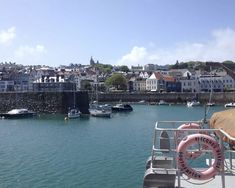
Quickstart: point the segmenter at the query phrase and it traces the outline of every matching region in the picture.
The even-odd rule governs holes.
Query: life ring
[[[182,173],[193,179],[203,180],[207,180],[215,176],[221,168],[221,166],[223,162],[223,156],[219,145],[214,138],[211,137],[207,135],[198,133],[199,134],[196,134],[188,135],[185,139],[181,141],[177,149],[178,154],[177,161],[178,166]],[[188,165],[186,157],[187,153],[187,148],[192,145],[197,144],[195,143],[199,143],[205,145],[208,149],[212,150],[213,155],[214,157],[214,161],[212,165],[207,169],[203,171],[197,171]]]
[[[201,126],[199,124],[193,123],[186,123],[188,124],[183,124],[177,128],[180,130],[183,129],[201,129]],[[186,157],[189,159],[194,159],[200,156],[202,152],[200,151],[188,152],[188,150],[186,153]],[[176,140],[177,146],[178,146],[180,142],[186,135],[182,133],[184,133],[185,132],[177,131],[176,134],[176,138],[177,142]],[[187,135],[191,133],[187,132]],[[208,149],[204,147],[204,148],[201,149]]]

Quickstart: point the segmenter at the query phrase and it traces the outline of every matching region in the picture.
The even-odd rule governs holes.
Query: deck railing
[[[224,143],[223,137],[227,137],[231,140],[235,141],[235,138],[231,137],[229,134],[222,130],[218,129],[210,129],[208,126],[208,121],[157,121],[155,127],[153,141],[152,152],[150,166],[154,171],[174,171],[176,172],[178,187],[181,187],[181,179],[182,173],[178,165],[177,160],[178,153],[176,148],[181,140],[177,137],[179,132],[182,136],[182,131],[185,135],[197,133],[206,134],[214,138],[219,144],[221,151],[224,156],[221,167],[219,174],[221,176],[221,180],[222,188],[225,188],[225,166],[226,168],[226,172],[233,170],[232,160],[233,158],[233,154],[235,151],[230,149],[228,144]],[[173,163],[172,168],[167,169],[165,168],[157,168],[153,165],[153,161],[159,156],[172,157],[173,159]],[[166,131],[169,136],[170,146],[169,148],[160,148],[160,143],[161,139],[160,136],[162,131]],[[187,124],[190,123],[195,123],[200,125],[202,129],[177,129],[182,124]],[[200,151],[207,156],[208,165],[211,165],[213,161],[212,151],[206,148],[202,148]],[[199,150],[196,148],[190,149],[191,152]],[[197,167],[198,170],[202,170],[206,167]],[[229,161],[229,165],[225,165],[225,160]],[[167,138],[162,138],[165,139]]]

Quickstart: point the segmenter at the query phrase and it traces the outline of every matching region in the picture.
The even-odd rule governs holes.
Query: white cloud
[[[129,54],[124,55],[118,63],[120,65],[124,65],[124,64],[129,62],[134,63],[138,63],[146,59],[146,57],[148,54],[146,48],[142,47],[138,47],[137,46],[133,47],[133,48]]]
[[[15,27],[12,27],[6,30],[7,31],[3,30],[0,32],[0,44],[7,45],[9,45],[13,39],[14,39],[16,35],[15,30],[16,30]]]
[[[20,46],[15,52],[15,56],[17,63],[24,64],[40,64],[44,62],[40,62],[40,61],[43,56],[43,54],[47,53],[46,48],[42,45],[37,45],[33,47],[32,46],[24,45],[25,46]]]
[[[143,65],[151,63],[162,65],[167,64],[175,64],[176,60],[183,61],[189,61],[193,60],[204,61],[221,61],[230,60],[235,61],[235,31],[229,28],[225,28],[227,29],[216,30],[212,32],[212,40],[201,43],[200,42],[188,43],[186,42],[177,44],[174,48],[168,49],[157,48],[157,46],[154,50],[141,46],[143,47],[134,46],[130,53],[127,54],[118,60],[116,64],[121,65],[129,65],[127,66],[136,65]]]
[[[36,45],[35,47],[31,47],[31,46],[26,45],[24,46],[20,46],[15,52],[16,57],[20,58],[24,58],[28,56],[37,56],[46,52],[45,47],[42,45]]]

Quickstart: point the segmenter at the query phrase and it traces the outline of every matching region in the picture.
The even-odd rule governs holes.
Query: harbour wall
[[[69,108],[73,108],[74,106],[80,110],[81,112],[86,114],[90,112],[88,111],[89,107],[89,97],[87,92],[83,91],[73,92],[68,92],[70,91],[66,92],[18,92],[0,93],[0,112],[6,112],[12,109],[19,108],[27,108],[36,112],[45,113],[67,113]]]
[[[68,92],[17,92],[0,93],[0,112],[3,113],[15,108],[27,108],[36,112],[45,113],[67,113],[69,108],[73,108],[74,107],[79,108],[82,113],[87,114],[89,113],[89,104],[90,100],[96,98],[85,91],[81,91],[73,92],[68,91]],[[158,102],[161,100],[172,103],[184,103],[188,101],[193,98],[197,98],[201,103],[207,103],[211,99],[211,101],[217,103],[222,104],[230,102],[235,102],[235,92],[222,92],[218,93],[213,93],[210,97],[210,93],[152,93],[100,93],[98,96],[99,102],[108,103],[115,102],[115,103],[120,101],[125,102],[138,102],[142,100],[151,103]]]
[[[100,93],[99,96],[99,102],[116,102],[120,101],[127,102],[137,102],[143,100],[146,102],[158,102],[161,100],[172,103],[184,103],[195,98],[202,103],[207,103],[210,99],[211,97],[211,102],[213,102],[221,104],[229,102],[235,102],[235,93],[233,92],[217,92],[212,94],[208,93],[196,93],[198,94],[192,93]]]

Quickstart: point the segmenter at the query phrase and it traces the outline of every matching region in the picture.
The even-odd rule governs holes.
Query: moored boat
[[[160,100],[158,104],[159,105],[169,105],[169,103],[163,100]]]
[[[27,109],[23,108],[19,109],[13,109],[9,111],[6,113],[4,113],[0,114],[1,119],[2,118],[10,119],[17,118],[15,119],[20,118],[25,118],[32,117],[36,115],[36,113]]]
[[[235,103],[233,102],[229,103],[228,103],[223,106],[226,108],[232,107],[230,108],[235,107]]]
[[[207,105],[205,106],[215,106],[215,103],[213,102],[209,102],[205,104]]]
[[[99,105],[97,104],[99,103],[95,102],[91,104],[90,107],[89,111],[91,116],[98,117],[109,117],[110,119],[112,111],[111,110],[111,105],[107,104],[103,105]]]
[[[128,112],[133,111],[133,109],[131,105],[127,104],[119,103],[121,104],[117,104],[112,107],[112,111],[115,112]]]
[[[111,111],[102,109],[90,109],[90,112],[91,116],[98,117],[105,117],[110,118],[111,116]]]
[[[72,108],[74,109],[70,109],[67,115],[69,119],[73,119],[81,117],[80,116],[80,111],[78,109]]]
[[[200,104],[200,102],[198,101],[190,101],[188,102],[187,103],[187,107],[199,106]]]

